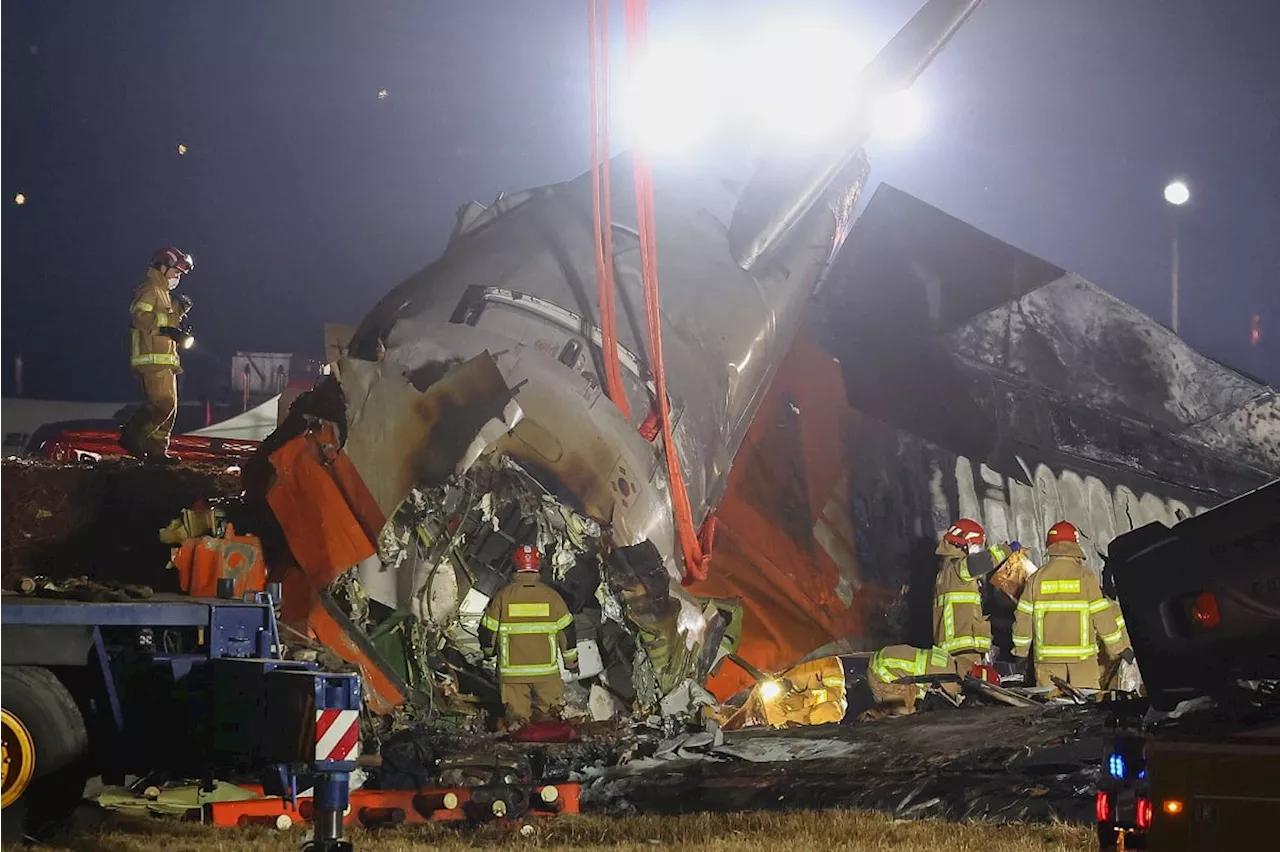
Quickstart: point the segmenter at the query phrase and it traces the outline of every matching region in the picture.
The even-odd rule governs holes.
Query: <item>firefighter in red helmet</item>
[[[1037,686],[1053,686],[1055,676],[1074,687],[1099,689],[1099,641],[1105,646],[1109,656],[1133,663],[1133,655],[1123,617],[1116,603],[1104,597],[1096,573],[1085,565],[1085,554],[1080,546],[1078,529],[1068,521],[1060,521],[1052,526],[1046,537],[1046,550],[1050,560],[1029,579],[1017,607],[1013,632],[1014,656],[1033,657]]]
[[[984,614],[979,578],[994,572],[1019,546],[1017,542],[987,546],[985,530],[977,521],[961,517],[946,531],[935,552],[941,560],[935,584],[933,608],[933,644],[959,661],[965,671],[989,656],[992,649],[992,635],[988,617]]]
[[[506,728],[512,729],[527,723],[536,716],[548,716],[563,703],[560,659],[569,671],[576,671],[578,655],[573,619],[562,597],[540,579],[541,553],[534,545],[523,544],[516,547],[512,557],[516,570],[514,580],[499,592],[490,603],[481,622],[479,633],[480,644],[487,657],[497,655],[497,670],[500,696],[504,707]]]
[[[168,247],[155,251],[145,279],[136,289],[130,307],[130,366],[140,381],[146,400],[121,430],[121,446],[130,454],[147,462],[173,463],[168,454],[169,439],[176,419],[178,402],[177,375],[182,372],[179,351],[192,339],[181,327],[192,304],[188,297],[171,295],[184,275],[193,271],[194,262],[190,255],[176,248]]]

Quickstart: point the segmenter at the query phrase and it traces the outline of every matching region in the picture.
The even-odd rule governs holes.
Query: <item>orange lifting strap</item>
[[[695,528],[687,491],[674,442],[665,378],[661,336],[661,320],[657,269],[652,164],[642,141],[633,139],[633,168],[650,365],[655,386],[657,414],[661,429],[676,525],[685,565],[685,584],[706,579],[715,527],[714,515],[709,514],[700,531]],[[612,271],[612,251],[607,122],[607,106],[602,112],[600,102],[607,104],[607,0],[588,0],[591,73],[594,225],[596,233],[596,262],[607,391],[624,415],[629,416],[617,356],[615,304]],[[647,38],[647,5],[645,0],[625,0],[625,17],[628,57],[633,65],[645,53]]]

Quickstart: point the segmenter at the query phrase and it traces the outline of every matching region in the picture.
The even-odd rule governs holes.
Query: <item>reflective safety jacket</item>
[[[868,665],[869,676],[874,676],[885,684],[892,684],[901,678],[908,677],[941,674],[959,674],[959,664],[937,645],[929,649],[920,649],[910,645],[901,644],[889,646],[878,651],[873,655]],[[925,694],[928,685],[920,684],[918,690],[921,697]]]
[[[488,656],[497,651],[499,679],[506,682],[528,682],[550,677],[560,678],[559,660],[561,655],[567,664],[576,662],[578,654],[572,616],[560,595],[540,580],[538,574],[517,572],[512,583],[500,590],[490,603],[482,619],[479,634],[480,644]]]
[[[1047,663],[1070,663],[1094,658],[1099,654],[1098,641],[1103,641],[1112,657],[1130,647],[1125,623],[1117,605],[1103,596],[1097,576],[1084,563],[1084,553],[1076,542],[1058,542],[1048,547],[1049,562],[1030,577],[1018,605],[1013,630],[1013,654],[1025,658],[1034,644],[1034,660]]]
[[[158,329],[178,326],[186,315],[181,308],[173,305],[167,280],[156,268],[148,270],[146,279],[136,290],[130,308],[130,335],[131,339],[130,364],[135,371],[146,371],[161,368],[181,371],[177,342],[160,334]]]
[[[960,548],[945,541],[939,544],[936,552],[941,558],[941,565],[936,579],[933,612],[933,640],[935,645],[950,654],[970,653],[985,654],[992,646],[990,624],[983,610],[978,578],[992,572],[1009,557],[1009,551],[1004,545],[996,544],[976,554],[968,555]]]

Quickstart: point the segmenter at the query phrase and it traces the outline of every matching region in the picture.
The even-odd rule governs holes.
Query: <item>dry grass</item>
[[[709,813],[667,817],[653,816],[611,818],[594,815],[531,821],[532,828],[489,826],[467,832],[439,825],[411,826],[375,834],[360,832],[352,836],[357,852],[407,852],[428,849],[456,852],[463,850],[609,850],[613,852],[651,852],[655,849],[737,852],[806,852],[810,850],[857,850],[861,852],[1029,852],[1083,852],[1097,848],[1093,830],[1076,826],[1002,826],[977,822],[960,824],[930,821],[896,821],[885,815],[853,811],[794,811],[777,813]],[[169,821],[112,819],[96,829],[87,829],[46,849],[80,852],[296,852],[302,832],[273,833],[263,829],[218,829]]]

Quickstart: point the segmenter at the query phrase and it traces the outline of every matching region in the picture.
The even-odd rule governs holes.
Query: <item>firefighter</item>
[[[168,464],[177,461],[168,457],[168,446],[177,411],[177,376],[181,371],[178,342],[187,336],[179,328],[191,307],[191,300],[180,294],[175,300],[171,295],[183,276],[194,269],[192,256],[176,248],[168,247],[156,251],[144,282],[136,289],[130,306],[131,368],[140,380],[146,401],[134,414],[121,431],[121,446],[130,454],[142,460]]]
[[[1070,522],[1060,521],[1050,529],[1046,539],[1048,563],[1029,578],[1017,607],[1013,632],[1014,656],[1022,658],[1033,656],[1037,686],[1052,686],[1054,676],[1077,688],[1099,689],[1099,639],[1110,654],[1132,664],[1133,656],[1123,618],[1116,604],[1103,596],[1098,578],[1084,563],[1085,555],[1079,544],[1078,530]]]
[[[969,518],[960,518],[948,529],[935,551],[941,560],[935,584],[933,611],[933,640],[935,645],[960,661],[966,668],[983,661],[992,653],[992,631],[983,609],[979,578],[994,572],[1019,546],[1016,541],[1008,545],[996,544],[987,547],[985,532],[981,525]]]
[[[908,715],[914,713],[916,703],[925,697],[928,684],[899,684],[894,682],[902,678],[932,675],[958,675],[969,672],[969,668],[937,646],[925,650],[903,644],[886,647],[874,653],[868,664],[866,682],[872,707],[871,714],[863,716],[867,719],[880,714],[895,715]],[[940,684],[941,688],[954,698],[960,691],[960,684],[953,681]],[[856,699],[850,698],[850,711],[859,709]]]
[[[524,543],[516,548],[513,555],[516,572],[513,582],[502,589],[489,604],[481,623],[479,638],[486,657],[497,655],[497,674],[506,727],[512,729],[527,723],[536,715],[547,716],[562,703],[563,689],[559,661],[562,657],[567,670],[576,671],[578,654],[573,619],[560,595],[540,579],[541,554],[536,547]]]

